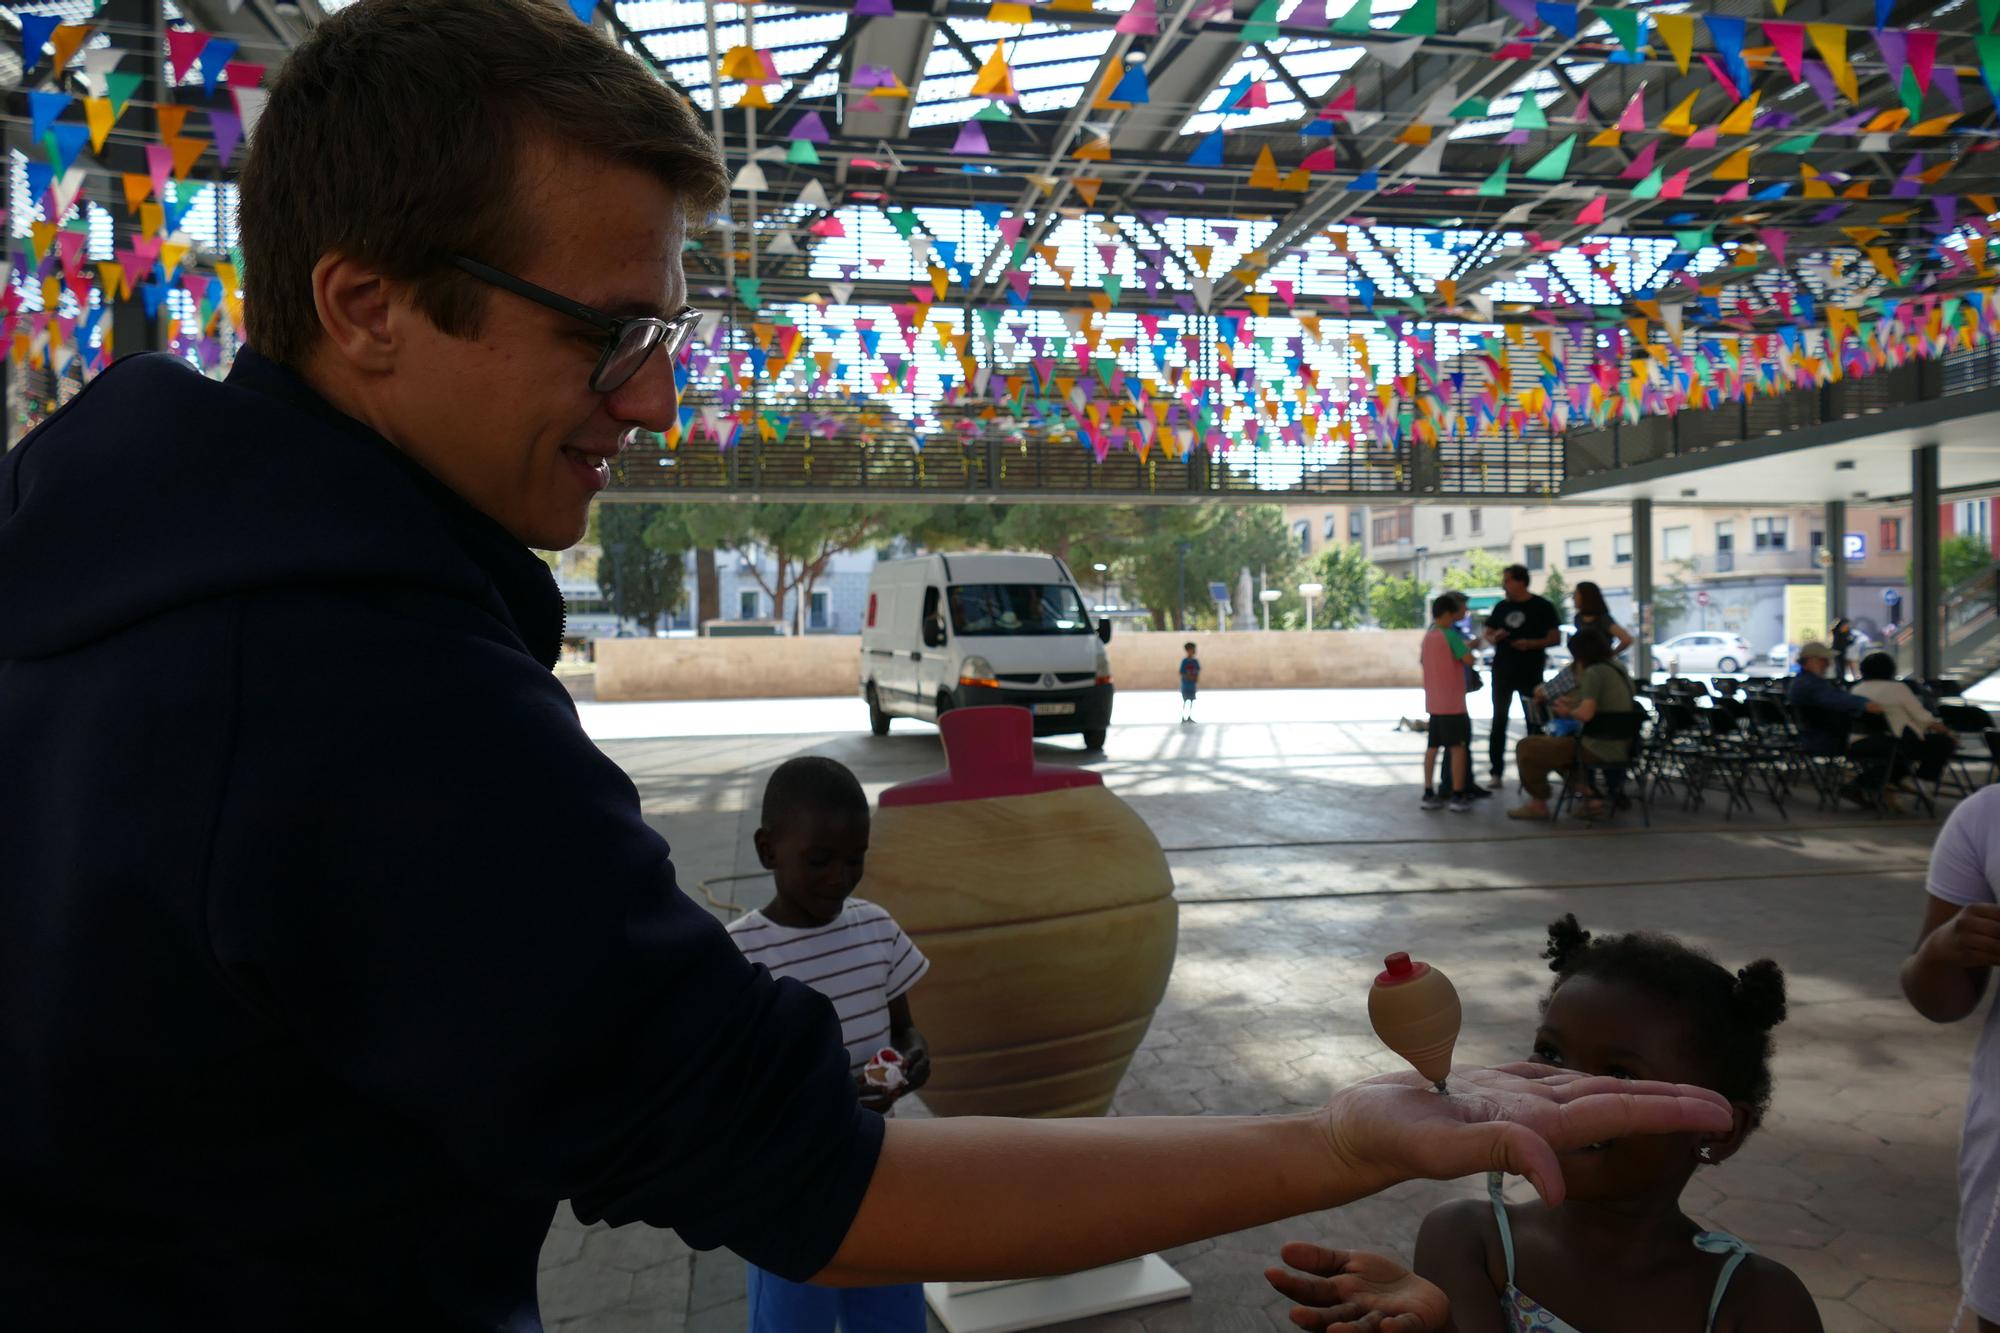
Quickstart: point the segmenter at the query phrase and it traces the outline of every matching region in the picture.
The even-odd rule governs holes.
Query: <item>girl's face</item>
[[[1697,1035],[1680,1011],[1637,987],[1581,975],[1562,982],[1551,998],[1534,1040],[1533,1060],[1592,1075],[1706,1084],[1708,1072],[1697,1056]],[[1697,1150],[1707,1141],[1717,1161],[1733,1150],[1741,1131],[1724,1144],[1699,1134],[1635,1136],[1562,1154],[1561,1163],[1570,1199],[1595,1202],[1640,1198],[1659,1191],[1676,1198],[1697,1164]]]

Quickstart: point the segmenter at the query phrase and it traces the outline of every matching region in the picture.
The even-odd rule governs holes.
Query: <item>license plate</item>
[[[1034,705],[1034,714],[1038,716],[1049,716],[1072,715],[1076,712],[1076,704],[1068,702],[1060,703],[1041,703]]]

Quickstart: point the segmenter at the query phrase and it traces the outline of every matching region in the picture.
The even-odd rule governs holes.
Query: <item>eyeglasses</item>
[[[616,317],[464,256],[452,256],[452,264],[474,278],[561,313],[605,332],[605,345],[588,384],[593,393],[608,394],[623,386],[640,370],[655,351],[664,349],[670,359],[678,359],[689,345],[702,313],[689,305],[665,320],[656,316]]]

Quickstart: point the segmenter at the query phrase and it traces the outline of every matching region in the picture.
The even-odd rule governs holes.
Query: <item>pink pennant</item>
[[[1764,228],[1757,232],[1759,239],[1771,253],[1776,262],[1782,266],[1786,261],[1786,250],[1788,235],[1782,228]]]
[[[1915,74],[1920,93],[1928,93],[1934,67],[1940,34],[1934,30],[1911,29],[1907,34],[1907,51],[1909,67]]]
[[[1617,128],[1624,132],[1642,132],[1647,128],[1644,115],[1644,96],[1643,91],[1633,96],[1621,115],[1617,123]]]
[[[256,88],[261,85],[266,69],[265,64],[231,60],[224,65],[223,75],[225,82],[232,88]]]
[[[1641,180],[1653,170],[1657,153],[1657,142],[1648,142],[1631,163],[1620,174],[1620,178],[1626,180]]]
[[[1155,0],[1134,0],[1132,7],[1115,25],[1115,31],[1134,35],[1157,35],[1159,31],[1157,12]]]
[[[1701,58],[1718,83],[1730,96],[1733,103],[1741,103],[1745,94],[1737,85],[1733,77],[1712,53],[1703,52]]]
[[[1804,27],[1801,23],[1772,21],[1766,20],[1762,26],[1766,36],[1778,51],[1791,78],[1796,82],[1802,78],[1802,65],[1804,37]]]
[[[1718,197],[1718,202],[1735,202],[1747,200],[1749,196],[1749,184],[1747,180],[1736,183]]]
[[[1669,200],[1681,198],[1685,192],[1691,170],[1684,168],[1667,177],[1662,184],[1659,196],[1660,200]]]
[[[145,148],[150,177],[154,185],[155,197],[163,202],[166,198],[166,182],[173,168],[173,154],[171,149],[163,144],[147,144]]]
[[[169,49],[170,70],[175,81],[183,79],[210,41],[210,34],[198,31],[190,32],[171,30],[166,33]]]
[[[1604,219],[1606,208],[1606,198],[1600,195],[1585,206],[1575,218],[1578,225],[1596,225]]]
[[[1706,126],[1699,129],[1684,142],[1683,147],[1687,149],[1704,149],[1716,146],[1719,136],[1717,127]]]

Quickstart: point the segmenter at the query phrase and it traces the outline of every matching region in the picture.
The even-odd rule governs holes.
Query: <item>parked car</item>
[[[1756,659],[1748,641],[1738,634],[1715,632],[1697,632],[1679,635],[1652,648],[1653,661],[1672,674],[1691,672],[1730,674],[1743,670]]]
[[[1091,617],[1084,598],[1065,562],[1045,554],[939,554],[876,564],[871,576],[860,660],[860,685],[875,735],[886,735],[893,716],[933,721],[954,707],[1016,705],[1032,711],[1035,736],[1080,733],[1087,750],[1102,749],[1112,713],[1113,687],[1105,645],[1112,631],[1109,619]]]

